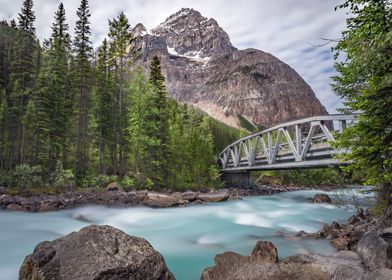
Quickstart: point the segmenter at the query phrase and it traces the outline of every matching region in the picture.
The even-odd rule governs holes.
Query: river
[[[241,200],[179,208],[161,209],[154,209],[142,207],[121,209],[116,209],[99,206],[89,206],[75,209],[44,213],[33,213],[6,211],[0,211],[0,280],[17,279],[19,268],[25,256],[31,253],[36,244],[42,241],[54,239],[91,224],[107,224],[118,228],[129,234],[145,238],[163,255],[169,268],[179,280],[198,280],[204,268],[213,265],[213,259],[216,254],[231,250],[248,256],[258,240],[267,240],[273,242],[278,248],[278,253],[280,258],[298,253],[311,252],[326,254],[333,254],[335,250],[327,240],[288,240],[283,235],[303,230],[310,232],[318,231],[324,223],[331,223],[332,221],[345,222],[356,210],[350,206],[336,206],[324,204],[312,204],[306,199],[321,191],[313,190],[282,193],[269,196],[248,197]],[[365,205],[370,196],[354,191],[360,203]],[[329,195],[350,198],[352,192],[342,190]]]

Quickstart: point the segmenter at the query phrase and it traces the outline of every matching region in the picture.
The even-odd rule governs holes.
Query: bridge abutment
[[[253,187],[254,185],[251,175],[249,171],[241,171],[237,172],[224,172],[220,175],[223,182],[224,180],[225,187],[234,187],[238,188],[239,187],[246,188]]]

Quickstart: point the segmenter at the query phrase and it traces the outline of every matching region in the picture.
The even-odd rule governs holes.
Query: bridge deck
[[[227,147],[224,150],[219,156],[219,161],[222,171],[227,172],[251,170],[303,169],[304,168],[327,167],[345,164],[335,159],[333,155],[340,153],[331,145],[335,140],[336,133],[341,133],[347,126],[352,124],[355,120],[356,115],[329,115],[327,116],[318,116],[281,124],[240,139]]]

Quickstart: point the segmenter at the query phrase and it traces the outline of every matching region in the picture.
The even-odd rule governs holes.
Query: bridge
[[[334,114],[334,115],[315,116],[280,124],[245,137],[238,140],[228,146],[219,154],[218,159],[223,175],[223,179],[237,184],[246,185],[250,179],[249,171],[260,170],[273,170],[296,169],[327,167],[342,165],[343,163],[334,158],[334,155],[341,152],[331,145],[335,140],[336,135],[354,123],[357,115]]]

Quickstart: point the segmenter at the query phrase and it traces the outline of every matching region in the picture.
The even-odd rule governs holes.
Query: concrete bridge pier
[[[230,171],[232,172],[222,172],[221,177],[222,181],[224,181],[225,187],[233,187],[238,188],[240,187],[245,188],[249,188],[254,186],[254,184],[251,175],[249,171],[240,171],[236,172]]]

